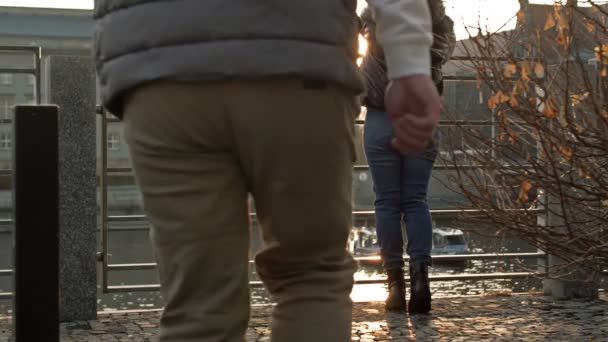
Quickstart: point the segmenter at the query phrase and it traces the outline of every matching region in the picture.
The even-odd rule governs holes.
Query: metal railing
[[[42,87],[41,82],[41,75],[42,47],[13,46],[0,46],[0,53],[5,52],[13,53],[14,52],[24,52],[33,54],[34,64],[34,68],[0,68],[0,73],[33,75],[35,80],[35,93],[34,95],[36,104],[41,104],[42,101],[41,96],[41,91]],[[10,269],[6,270],[0,270],[0,277],[13,276],[14,271]],[[13,175],[13,170],[0,170],[0,177],[9,177]],[[12,293],[8,292],[0,292],[0,299],[5,299],[12,298]],[[0,219],[0,224],[13,224],[13,220],[9,219]],[[0,123],[10,124],[14,121],[10,119],[2,119]]]
[[[113,122],[119,122],[119,120],[109,116],[102,107],[98,107],[97,112],[101,118],[101,128],[100,143],[102,152],[100,165],[101,209],[101,251],[99,255],[99,260],[102,264],[102,290],[107,293],[116,292],[145,291],[154,291],[159,290],[159,284],[133,285],[109,285],[108,272],[155,270],[157,265],[153,263],[138,263],[110,264],[108,259],[109,241],[108,236],[110,231],[109,222],[121,222],[146,221],[146,215],[108,215],[107,202],[107,181],[108,174],[120,175],[132,173],[132,168],[126,167],[108,167],[107,152],[107,124]],[[453,261],[515,259],[540,259],[545,264],[546,254],[540,251],[535,253],[507,253],[487,254],[441,255],[432,256],[433,260],[442,261]],[[506,279],[534,277],[544,276],[544,272],[515,272],[505,273],[496,273],[441,275],[431,275],[430,279],[434,281]],[[498,124],[494,121],[478,120],[469,121],[465,120],[441,120],[439,126],[494,126]],[[431,214],[469,215],[482,213],[484,210],[472,209],[449,209],[447,210],[431,210]],[[435,165],[434,170],[452,170],[457,168],[480,169],[485,168],[477,165]],[[356,279],[354,284],[372,284],[385,282],[386,278],[379,277],[367,279]],[[355,260],[361,263],[380,263],[380,256],[371,257],[356,257]],[[353,216],[373,216],[375,211],[354,211]],[[369,165],[355,165],[354,171],[365,171],[369,170]],[[249,284],[253,287],[262,287],[261,282],[252,280]],[[505,165],[504,168],[525,168],[527,165]],[[138,227],[134,230],[147,230],[147,227]],[[356,124],[364,124],[363,120],[357,120]],[[255,217],[256,213],[250,213],[250,217]]]
[[[36,103],[39,104],[41,103],[41,69],[42,51],[41,47],[13,46],[0,46],[0,53],[5,52],[26,52],[34,54],[34,68],[0,68],[0,73],[17,74],[29,74],[34,76],[35,80],[35,93]]]
[[[109,116],[101,106],[97,106],[96,111],[100,118],[100,132],[99,141],[101,149],[101,157],[99,177],[99,184],[101,191],[101,250],[98,254],[98,260],[102,265],[102,291],[107,292],[147,291],[160,289],[158,284],[140,285],[113,285],[109,284],[108,272],[152,270],[156,269],[156,263],[141,263],[109,264],[109,232],[114,229],[109,229],[109,222],[119,222],[146,221],[146,215],[108,215],[108,174],[124,174],[133,173],[131,168],[108,167],[107,133],[108,123],[119,122],[116,118]],[[487,254],[439,255],[432,256],[433,260],[438,261],[498,260],[515,259],[546,259],[545,253],[539,251],[535,253],[507,253]],[[543,272],[502,272],[499,273],[431,275],[430,279],[435,281],[510,279],[544,276]],[[441,120],[440,126],[496,126],[497,122],[482,120]],[[482,213],[484,210],[472,209],[448,209],[446,210],[430,210],[435,215],[472,215]],[[40,76],[40,48],[24,48],[24,51],[31,51],[36,52],[36,71],[32,69],[22,69],[22,73],[29,73],[33,71],[37,79],[37,92],[39,96]],[[483,169],[483,167],[472,165],[436,165],[435,170],[452,170],[457,168]],[[385,282],[385,278],[380,277],[365,279],[359,279],[354,282],[357,284],[372,284]],[[361,263],[380,263],[380,256],[354,258]],[[354,211],[353,216],[374,216],[374,211]],[[365,171],[369,170],[369,165],[355,165],[354,171]],[[0,270],[0,277],[13,275],[13,270]],[[470,81],[468,77],[452,77],[448,79],[464,81]],[[519,168],[526,167],[526,165],[504,165],[505,168]],[[0,294],[0,299],[8,298],[13,294],[5,292]],[[13,172],[9,170],[1,170],[0,175],[8,176]],[[260,287],[262,282],[254,281],[250,283],[252,287]],[[11,220],[0,220],[0,223],[11,223]],[[135,230],[147,230],[147,227],[140,227]],[[363,120],[358,120],[356,124],[364,124]],[[252,218],[256,216],[255,212],[251,214]],[[41,100],[38,95],[37,102]]]
[[[541,277],[546,274],[542,272],[510,272],[508,273],[497,273],[475,274],[461,274],[453,275],[449,274],[441,275],[430,275],[429,280],[434,282],[441,281],[475,281],[501,279],[517,279],[528,278],[534,276]],[[160,284],[144,284],[142,285],[117,285],[109,286],[107,293],[124,292],[147,291],[156,291],[160,290]],[[382,277],[375,277],[377,278],[359,279],[354,282],[357,285],[381,284],[386,282],[386,278]],[[248,285],[252,288],[263,288],[264,286],[261,281],[250,281]],[[407,281],[411,280],[408,275],[403,278]]]
[[[546,254],[542,252],[531,252],[527,253],[507,253],[495,254],[491,253],[487,254],[470,254],[448,255],[433,255],[432,260],[437,262],[456,261],[483,260],[490,260],[519,259],[542,258],[546,257]],[[107,268],[111,271],[131,271],[152,270],[156,269],[157,265],[156,263],[134,263],[132,264],[110,264]],[[354,257],[355,260],[361,263],[377,264],[381,262],[381,256],[367,256],[365,257]],[[405,263],[409,261],[409,257],[405,256],[404,259]],[[250,260],[249,263],[254,264],[254,260]]]

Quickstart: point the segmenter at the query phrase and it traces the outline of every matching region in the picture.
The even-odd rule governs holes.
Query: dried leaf
[[[529,82],[530,80],[530,76],[531,68],[529,63],[527,62],[523,62],[521,68],[521,79],[526,82]]]
[[[525,191],[524,193],[523,188],[519,195],[518,200],[520,203],[524,203],[528,201],[529,200],[529,196]]]
[[[509,101],[509,96],[508,96],[501,92],[503,91],[499,91],[499,103],[504,103],[508,101]]]
[[[595,23],[592,22],[588,20],[585,20],[584,24],[588,31],[588,32],[593,33],[596,31],[596,27]]]
[[[488,108],[492,110],[494,110],[497,106],[498,104],[495,99],[495,96],[492,96],[488,101]]]
[[[513,87],[513,89],[511,95],[514,96],[520,96],[524,94],[525,85],[524,87],[522,84],[522,82],[516,82]]]
[[[526,15],[524,10],[520,9],[517,13],[517,18],[519,23],[525,23],[526,19]]]
[[[537,290],[534,288],[533,288],[528,291],[528,293],[529,295],[534,296],[540,295],[544,295],[544,292],[539,290]]]
[[[522,190],[526,191],[524,192],[529,192],[533,187],[533,185],[526,180],[524,180],[523,182],[522,180],[521,186]]]
[[[544,31],[546,31],[550,29],[555,27],[556,26],[556,22],[552,14],[548,14],[550,15],[547,15],[547,19],[544,27]]]
[[[506,133],[501,133],[498,138],[499,142],[504,143],[506,141],[507,135]]]
[[[515,64],[510,64],[512,63],[505,65],[504,74],[505,77],[507,78],[511,78],[517,71],[517,65]]]
[[[519,140],[519,138],[514,132],[510,131],[509,133],[508,131],[509,137],[509,142],[511,145],[515,145]]]
[[[560,32],[556,38],[556,42],[558,46],[567,46],[569,43],[569,37],[566,37],[564,31],[560,31]]]
[[[569,161],[572,159],[573,153],[572,149],[569,146],[563,145],[559,147],[559,151],[563,158]]]
[[[574,106],[578,106],[585,100],[589,97],[589,92],[587,92],[583,94],[577,94],[571,95],[571,101],[573,105]]]
[[[544,78],[545,74],[545,69],[542,63],[536,63],[534,68],[534,72],[537,78]]]
[[[525,95],[528,91],[529,93],[529,82],[521,79],[517,81],[519,82],[518,83],[520,90],[521,88],[522,93],[519,95]]]
[[[568,30],[570,25],[569,22],[568,16],[563,14],[561,11],[556,11],[556,17],[558,21],[558,26],[561,32]]]
[[[508,102],[510,99],[510,97],[506,95],[501,91],[500,90],[492,96],[488,101],[488,105],[490,109],[494,109],[500,104]]]
[[[600,46],[599,46],[594,49],[596,58],[604,64],[607,64],[608,50],[608,44],[604,44]]]
[[[516,108],[519,107],[519,101],[517,100],[517,96],[513,93],[510,99],[510,103],[509,103],[512,108]]]
[[[549,99],[544,104],[544,108],[543,113],[547,118],[551,118],[552,119],[557,117],[558,115],[559,114],[553,101]]]

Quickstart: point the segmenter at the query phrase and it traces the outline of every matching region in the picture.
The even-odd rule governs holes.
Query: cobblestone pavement
[[[355,303],[353,314],[352,341],[366,342],[377,341],[536,341],[580,341],[591,342],[608,341],[608,300],[588,301],[556,301],[548,297],[524,295],[495,296],[444,298],[434,300],[433,305],[434,309],[431,315],[416,316],[410,317],[404,314],[385,313],[381,302]],[[61,341],[153,341],[158,331],[159,311],[138,312],[101,313],[96,321],[65,324],[61,327]],[[247,341],[270,341],[269,320],[272,306],[254,306],[250,324],[247,334]],[[10,319],[0,320],[0,342],[10,341]]]

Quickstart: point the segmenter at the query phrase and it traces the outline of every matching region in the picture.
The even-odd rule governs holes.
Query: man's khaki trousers
[[[291,79],[248,82],[203,83],[158,82],[139,88],[127,98],[125,117],[125,135],[130,148],[137,181],[142,191],[147,215],[151,223],[151,239],[157,256],[162,292],[166,304],[161,321],[160,340],[175,342],[198,341],[243,341],[249,318],[248,255],[249,245],[248,192],[254,197],[259,221],[264,229],[265,249],[255,257],[257,271],[276,303],[272,319],[272,340],[276,342],[335,342],[350,341],[352,304],[349,297],[353,284],[354,262],[345,249],[351,225],[351,188],[352,166],[355,156],[353,144],[355,108],[352,95],[337,87]]]

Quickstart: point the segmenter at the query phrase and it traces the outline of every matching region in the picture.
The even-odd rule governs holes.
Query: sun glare
[[[356,64],[361,65],[362,60],[362,56],[366,54],[368,44],[366,39],[361,35],[359,35],[359,57]]]

